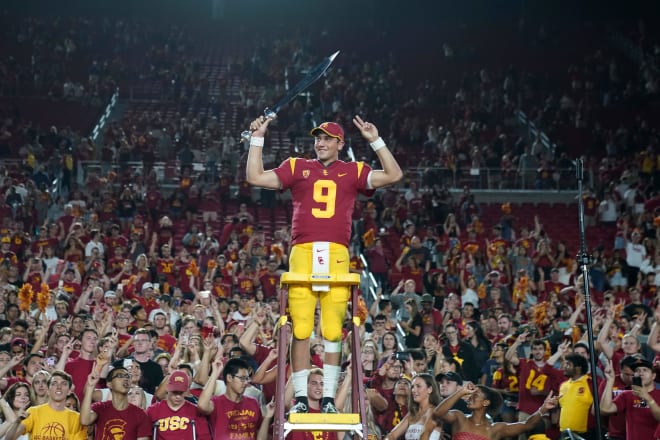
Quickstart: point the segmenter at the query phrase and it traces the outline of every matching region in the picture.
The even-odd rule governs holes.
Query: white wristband
[[[379,138],[375,140],[376,141],[370,143],[370,145],[373,151],[377,151],[382,148],[386,147],[386,145],[384,141],[380,136]]]
[[[265,138],[263,137],[250,137],[250,146],[257,147],[263,147],[265,142]]]

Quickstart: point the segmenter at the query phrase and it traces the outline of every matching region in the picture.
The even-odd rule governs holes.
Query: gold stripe
[[[364,162],[360,161],[358,162],[357,163],[357,176],[359,180],[361,173],[361,172],[364,166]]]
[[[294,175],[295,169],[296,158],[290,158],[289,163],[290,161],[291,174]]]

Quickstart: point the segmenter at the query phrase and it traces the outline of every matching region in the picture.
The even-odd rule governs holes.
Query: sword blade
[[[281,108],[292,101],[302,92],[323,76],[339,53],[339,51],[336,51],[312,69],[273,106],[271,110],[277,114]]]

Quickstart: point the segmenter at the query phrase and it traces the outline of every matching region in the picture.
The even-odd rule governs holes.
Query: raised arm
[[[613,353],[613,349],[611,345],[609,340],[610,328],[613,322],[614,312],[612,308],[607,311],[606,318],[603,323],[601,330],[598,335],[597,341],[597,345],[600,349],[600,350],[608,359],[612,359]]]
[[[213,361],[211,374],[208,381],[205,385],[202,392],[199,397],[198,404],[198,408],[201,413],[207,415],[213,412],[214,408],[214,404],[211,400],[216,387],[216,382],[224,367],[222,359],[222,355],[219,351]]]
[[[433,411],[433,417],[440,419],[449,424],[453,424],[466,417],[461,411],[451,409],[456,405],[456,403],[464,397],[477,391],[476,385],[468,383],[464,386],[459,386],[456,392],[443,400]]]
[[[612,395],[613,387],[615,379],[615,373],[613,368],[611,359],[607,359],[607,364],[603,372],[606,378],[606,384],[600,399],[600,410],[603,415],[609,415],[617,413],[617,406],[613,402]]]
[[[495,438],[510,437],[515,437],[532,429],[545,416],[558,406],[558,396],[554,396],[552,390],[539,409],[528,418],[525,422],[513,423],[498,423],[493,426],[493,434],[497,434]]]
[[[365,140],[370,143],[370,145],[378,157],[383,169],[381,170],[372,170],[370,178],[370,183],[372,188],[378,188],[393,184],[402,179],[403,173],[398,163],[384,142],[379,136],[377,128],[372,123],[363,121],[358,114],[353,119],[354,124],[360,131]]]
[[[94,365],[85,385],[84,396],[80,406],[80,421],[83,425],[88,426],[95,422],[98,416],[91,408],[93,392],[100,378],[96,365]]]
[[[264,139],[268,126],[272,120],[261,116],[253,121],[249,126],[252,131],[246,169],[246,178],[247,182],[253,185],[269,189],[281,189],[281,184],[279,178],[272,169],[265,171],[263,165],[263,151]]]
[[[512,363],[514,366],[518,366],[520,363],[520,359],[518,358],[517,351],[518,347],[526,340],[528,336],[528,332],[526,331],[521,334],[516,339],[513,344],[509,347],[505,354],[505,359]]]
[[[549,365],[553,367],[557,362],[558,361],[562,360],[566,352],[570,345],[570,342],[567,340],[558,345],[558,347],[555,353],[550,356],[546,362]]]
[[[658,336],[660,333],[660,324],[658,324],[660,321],[660,304],[656,309],[654,314],[655,318],[654,322],[651,327],[648,337],[648,346],[657,353],[660,353],[660,344],[658,341]]]

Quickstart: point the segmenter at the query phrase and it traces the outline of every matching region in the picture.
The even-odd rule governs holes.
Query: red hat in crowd
[[[184,392],[188,391],[190,383],[189,382],[189,378],[187,373],[181,370],[177,370],[172,373],[169,378],[167,386],[167,392]]]

